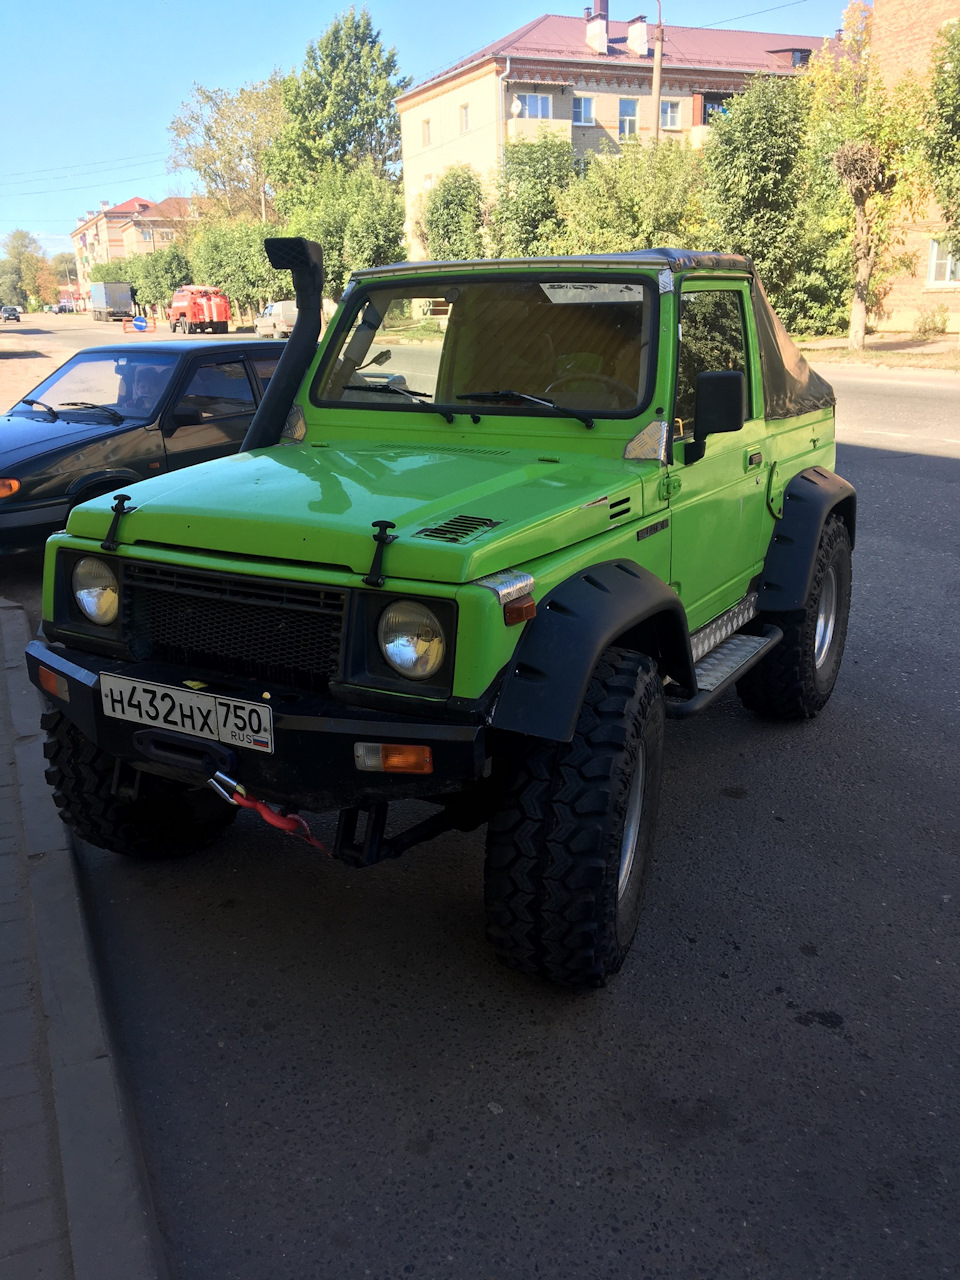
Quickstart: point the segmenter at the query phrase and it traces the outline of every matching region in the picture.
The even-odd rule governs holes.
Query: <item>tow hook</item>
[[[207,779],[207,783],[223,800],[232,805],[255,811],[264,822],[285,833],[296,836],[319,850],[329,853],[325,845],[311,834],[308,824],[299,814],[286,814],[265,802],[252,797],[243,786],[222,772],[218,771]]]

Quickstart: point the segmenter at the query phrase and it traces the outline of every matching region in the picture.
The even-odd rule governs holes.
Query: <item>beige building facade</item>
[[[960,333],[960,254],[951,253],[945,241],[943,217],[934,203],[930,205],[921,219],[903,228],[903,252],[913,255],[915,270],[896,279],[884,301],[884,314],[876,326],[883,331],[907,332],[921,318],[946,313],[947,330]],[[930,76],[933,47],[946,24],[960,22],[960,0],[925,0],[919,7],[911,0],[874,0],[871,37],[871,74],[877,74],[889,89],[909,73],[925,80]]]
[[[659,109],[653,99],[656,28],[643,17],[621,22],[610,20],[604,3],[580,18],[546,14],[430,80],[410,89],[397,100],[401,131],[406,209],[405,229],[411,258],[426,256],[418,231],[424,195],[447,169],[466,164],[488,183],[496,177],[506,143],[517,138],[535,139],[544,128],[569,141],[578,155],[618,148],[625,138],[652,138],[659,115],[659,135],[701,144],[713,111],[723,110],[726,99],[743,90],[749,77],[757,72],[791,75],[804,66],[824,38],[664,26]]]

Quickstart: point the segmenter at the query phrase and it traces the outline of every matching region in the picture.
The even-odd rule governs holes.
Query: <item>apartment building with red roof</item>
[[[89,297],[91,268],[96,265],[168,248],[182,232],[184,223],[196,216],[195,204],[188,198],[172,196],[157,203],[136,196],[114,206],[103,200],[98,210],[89,210],[77,218],[77,226],[71,233],[77,267],[78,292],[84,299]]]
[[[610,19],[606,0],[600,0],[581,17],[545,14],[405,92],[396,102],[401,124],[407,239],[413,258],[425,254],[415,232],[423,195],[448,167],[467,164],[483,178],[497,172],[506,141],[534,137],[544,128],[571,142],[577,154],[617,147],[624,138],[650,138],[659,115],[659,136],[702,142],[712,111],[722,110],[725,99],[743,90],[752,74],[794,75],[823,43],[823,36],[720,30],[664,25],[660,103],[653,103],[655,25],[642,16],[625,21]]]

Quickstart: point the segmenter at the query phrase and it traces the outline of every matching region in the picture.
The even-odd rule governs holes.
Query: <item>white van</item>
[[[293,300],[286,300],[269,304],[255,320],[255,329],[259,337],[288,338],[297,318],[297,303]]]

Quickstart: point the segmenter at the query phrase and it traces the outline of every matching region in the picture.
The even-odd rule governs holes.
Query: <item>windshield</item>
[[[31,391],[26,399],[40,402],[59,413],[62,409],[69,417],[76,413],[93,413],[99,408],[112,411],[124,418],[151,418],[179,362],[175,354],[140,351],[131,353],[103,352],[80,353]],[[22,401],[13,409],[18,413],[42,417],[46,410],[38,403],[30,406]]]
[[[645,400],[652,328],[652,295],[644,281],[605,278],[526,282],[501,279],[428,284],[403,282],[358,293],[352,323],[319,371],[310,395],[315,404],[338,403],[391,410],[441,406],[447,412],[552,413],[563,409],[604,416],[634,414]]]

